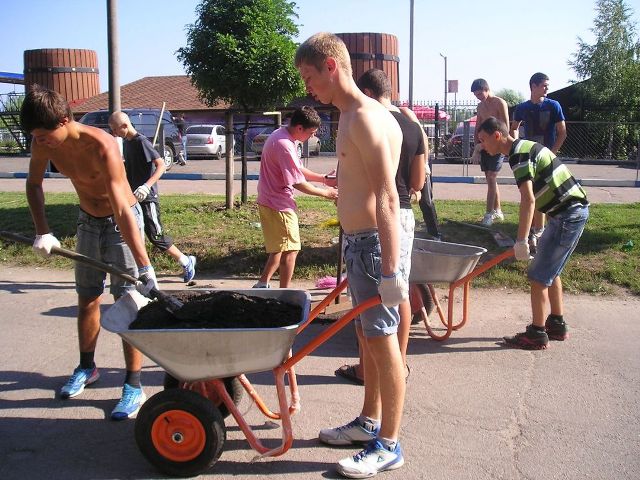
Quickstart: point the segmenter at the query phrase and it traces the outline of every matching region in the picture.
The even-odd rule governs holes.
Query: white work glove
[[[515,243],[513,248],[516,259],[522,261],[526,261],[530,260],[530,250],[527,238],[524,240],[517,240]]]
[[[52,247],[60,247],[61,245],[58,239],[51,233],[40,235],[36,235],[34,242],[32,247],[36,253],[44,257],[50,256]]]
[[[150,187],[145,184],[142,184],[133,192],[139,202],[143,201],[147,198],[150,193]]]
[[[155,273],[154,268],[151,265],[138,268],[139,274],[138,281],[135,285],[138,292],[145,296],[148,296],[149,292],[153,289],[159,290]]]
[[[409,291],[407,283],[404,280],[399,272],[391,276],[387,276],[381,275],[381,279],[378,288],[379,293],[381,298],[382,304],[388,307],[393,307],[398,305],[408,299]]]

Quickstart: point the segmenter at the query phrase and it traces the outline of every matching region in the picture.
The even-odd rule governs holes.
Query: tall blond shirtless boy
[[[296,52],[295,63],[309,93],[322,103],[335,105],[340,111],[336,148],[338,160],[338,183],[341,192],[338,198],[338,216],[345,235],[344,257],[354,305],[379,294],[383,303],[365,311],[356,322],[356,328],[363,351],[365,389],[363,405],[359,417],[344,426],[320,430],[319,440],[332,445],[366,444],[364,450],[354,456],[340,460],[337,467],[338,473],[351,478],[371,477],[379,472],[399,468],[405,463],[398,439],[405,396],[404,367],[396,334],[399,321],[397,305],[408,297],[408,288],[399,273],[400,235],[399,202],[395,184],[395,175],[398,166],[402,136],[398,123],[386,108],[360,91],[353,80],[349,54],[342,40],[330,33],[318,33],[304,42]]]
[[[20,118],[22,129],[32,135],[31,157],[26,185],[26,194],[36,232],[36,238],[32,248],[38,253],[47,257],[53,247],[61,245],[51,231],[45,214],[43,179],[49,161],[53,162],[57,169],[71,181],[78,195],[80,208],[77,231],[77,252],[113,265],[141,279],[138,285],[141,291],[148,291],[152,286],[157,288],[157,282],[143,242],[141,209],[128,184],[123,163],[117,144],[112,136],[102,130],[75,122],[68,104],[58,93],[35,86],[28,92],[22,105]],[[78,294],[78,331],[80,363],[60,392],[61,398],[66,399],[80,395],[86,386],[98,380],[99,373],[94,361],[94,355],[100,328],[100,299],[106,279],[105,274],[82,264],[75,264],[76,290]],[[127,372],[122,397],[111,414],[112,420],[122,420],[134,416],[146,398],[139,382],[143,355],[137,350],[123,341],[124,354]],[[109,289],[116,299],[134,286],[112,276]]]
[[[471,87],[472,92],[480,102],[477,107],[477,114],[474,134],[475,146],[472,158],[473,163],[480,163],[481,169],[484,172],[487,184],[486,211],[481,223],[486,226],[493,224],[496,220],[500,221],[505,219],[501,209],[499,188],[497,182],[497,176],[502,166],[504,158],[503,154],[490,155],[484,150],[478,138],[479,127],[488,117],[495,117],[507,125],[509,121],[507,104],[503,99],[494,95],[485,79],[480,78],[473,81]]]

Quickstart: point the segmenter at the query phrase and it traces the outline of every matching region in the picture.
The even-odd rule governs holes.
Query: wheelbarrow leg
[[[441,308],[432,285],[429,285],[429,287],[441,321],[446,328],[446,332],[441,335],[435,333],[428,323],[428,318],[425,311],[423,315],[423,320],[430,336],[435,340],[442,341],[448,339],[453,330],[458,330],[467,323],[469,312],[469,304],[470,284],[473,279],[504,260],[514,255],[513,249],[510,248],[488,261],[465,276],[450,284],[449,288],[448,309],[445,322],[445,315]],[[463,309],[462,320],[454,326],[453,321],[455,291],[459,286],[463,286]]]

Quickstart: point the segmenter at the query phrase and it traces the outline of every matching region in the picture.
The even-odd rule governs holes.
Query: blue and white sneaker
[[[74,371],[65,385],[60,389],[60,396],[62,399],[66,399],[74,397],[82,393],[87,385],[89,385],[95,382],[99,379],[100,375],[97,367],[87,369],[83,369],[78,366]]]
[[[123,420],[134,417],[135,416],[146,399],[146,396],[141,388],[133,387],[126,383],[123,385],[122,397],[111,413],[111,419],[116,421]]]
[[[195,268],[196,264],[196,260],[195,256],[188,256],[188,263],[187,265],[183,267],[184,274],[183,277],[183,281],[186,283],[190,282],[194,277],[196,272]]]
[[[343,459],[338,462],[337,472],[346,477],[359,479],[372,477],[380,472],[398,469],[403,466],[404,461],[399,441],[396,445],[393,451],[387,450],[377,439],[373,439],[366,447],[366,448],[354,456]]]

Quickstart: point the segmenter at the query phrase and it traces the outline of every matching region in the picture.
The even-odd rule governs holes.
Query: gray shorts
[[[347,275],[353,306],[356,306],[366,300],[379,295],[378,286],[381,273],[381,250],[377,230],[355,234],[344,234],[344,257],[347,271]],[[356,319],[356,323],[361,326],[364,337],[384,336],[396,334],[399,322],[399,316],[397,307],[387,307],[379,304],[366,310]]]
[[[400,235],[400,252],[399,269],[403,279],[408,285],[411,266],[412,251],[415,227],[415,219],[413,210],[401,208],[400,211],[400,220],[401,224]]]
[[[97,218],[90,215],[80,209],[77,226],[77,241],[76,252],[116,267],[133,276],[138,277],[137,265],[130,250],[124,241],[113,216]],[[83,297],[97,297],[103,293],[106,279],[106,273],[84,264],[75,262],[75,270],[76,292]],[[132,289],[133,285],[111,274],[110,279],[110,293],[118,299],[127,289]],[[142,238],[144,238],[142,212],[140,206],[137,202],[131,209],[136,219]]]

